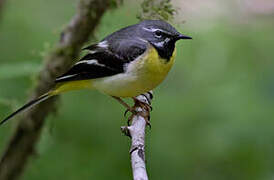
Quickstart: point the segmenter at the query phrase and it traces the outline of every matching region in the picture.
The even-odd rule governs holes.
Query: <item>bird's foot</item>
[[[145,118],[146,123],[150,128],[151,130],[150,115],[150,111],[152,111],[152,106],[149,104],[145,102],[141,101],[136,98],[133,98],[133,99],[135,103],[133,107],[135,109],[137,109],[136,111],[138,115],[140,115]],[[145,111],[137,111],[138,109],[139,108],[140,108],[144,110]],[[144,95],[146,98],[146,99],[148,98]],[[148,102],[150,102],[149,100]]]
[[[151,105],[148,103],[141,101],[134,97],[133,99],[135,103],[134,106],[134,108],[138,108],[139,107],[145,110],[149,113],[153,109]],[[144,97],[146,97],[145,94]]]
[[[150,117],[150,111],[152,111],[152,106],[151,108],[150,102],[147,96],[143,94],[143,95],[146,99],[146,101],[141,101],[134,97],[133,99],[134,101],[134,105],[135,106],[131,107],[120,98],[119,97],[111,96],[115,99],[121,104],[125,107],[126,107],[126,111],[124,112],[124,116],[126,116],[128,112],[131,112],[131,115],[129,117],[127,122],[128,126],[129,126],[131,122],[134,115],[139,115],[143,117],[146,121],[147,125],[151,128]],[[140,107],[143,110],[139,110]],[[151,96],[153,95],[148,94]]]
[[[131,112],[131,114],[128,118],[127,123],[128,126],[130,126],[130,124],[134,115],[137,115],[139,113],[135,110],[134,106],[129,108],[124,112],[124,117],[126,117],[127,113],[130,112]]]

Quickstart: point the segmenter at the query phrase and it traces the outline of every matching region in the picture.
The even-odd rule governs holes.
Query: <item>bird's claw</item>
[[[151,126],[152,128],[150,121],[150,116],[149,114],[147,118],[145,118],[146,124],[149,128],[151,131]]]
[[[127,113],[130,112],[133,114],[137,114],[137,112],[134,107],[133,107],[126,109],[126,111],[124,113],[124,117],[126,117]]]
[[[126,117],[126,116],[129,111],[129,109],[125,109],[127,110],[124,112],[124,117]]]
[[[138,115],[138,114],[144,117],[146,122],[146,124],[151,130],[150,115],[150,111],[152,111],[152,106],[149,104],[145,102],[141,101],[137,100],[139,99],[133,98],[135,103],[133,107],[131,107],[127,108],[125,112],[124,113],[124,117],[126,117],[129,112],[133,113],[128,117],[127,124],[129,127],[134,115]],[[138,112],[137,109],[137,108],[141,108],[145,110],[147,112],[141,112],[143,111]],[[145,95],[143,96],[147,98]],[[149,102],[148,100],[147,102]]]

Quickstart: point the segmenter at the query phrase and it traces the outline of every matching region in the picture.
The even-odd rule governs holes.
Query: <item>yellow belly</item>
[[[92,86],[96,89],[104,93],[112,96],[123,97],[133,97],[149,91],[153,89],[161,83],[165,78],[173,65],[176,53],[175,49],[172,56],[169,61],[160,58],[155,48],[151,46],[143,55],[133,62],[129,64],[125,73],[119,74],[113,76],[101,78],[96,79],[92,80]]]

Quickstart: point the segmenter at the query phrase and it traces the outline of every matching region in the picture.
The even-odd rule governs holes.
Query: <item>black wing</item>
[[[91,79],[109,76],[124,72],[123,67],[123,61],[109,53],[105,52],[97,52],[99,53],[88,54],[82,58],[81,58],[79,62],[74,65],[70,70],[61,76],[56,79],[56,82],[72,81],[77,80],[82,80]]]
[[[97,44],[89,46],[83,49],[90,50],[90,52],[82,58],[67,72],[61,76],[56,79],[56,82],[63,82],[68,81],[83,80],[92,79],[110,76],[121,73],[125,71],[126,64],[133,60],[137,57],[144,53],[146,48],[146,45],[138,41],[134,40],[129,40],[123,39],[125,40],[120,40],[115,43],[105,40]]]

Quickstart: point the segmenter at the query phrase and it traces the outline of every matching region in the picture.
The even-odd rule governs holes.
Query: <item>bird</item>
[[[102,93],[113,97],[130,111],[133,112],[130,106],[121,99],[124,98],[132,98],[137,102],[136,96],[152,90],[160,84],[165,78],[173,65],[176,54],[176,50],[175,45],[178,40],[185,39],[192,39],[192,37],[180,33],[171,25],[165,21],[161,20],[144,20],[140,22],[123,28],[107,36],[97,43],[83,48],[87,53],[64,74],[56,78],[54,87],[48,92],[35,99],[30,101],[1,121],[0,126],[16,115],[52,97],[68,91],[74,90],[87,89],[97,90]]]

